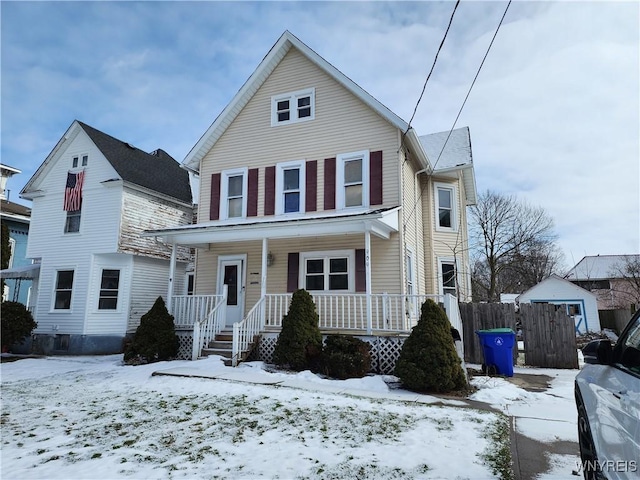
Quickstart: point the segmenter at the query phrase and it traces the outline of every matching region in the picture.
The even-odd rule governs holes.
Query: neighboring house
[[[624,268],[626,264],[633,264],[637,270],[640,259],[640,255],[633,254],[631,255],[610,255],[586,256],[571,269],[564,277],[571,282],[592,292],[597,297],[599,310],[610,310],[621,309],[635,311],[640,305],[638,298],[640,294],[640,270],[631,275],[625,275]]]
[[[0,196],[1,208],[0,215],[2,223],[7,225],[9,233],[9,243],[11,254],[7,270],[2,272],[2,277],[5,282],[2,300],[19,302],[28,307],[31,299],[32,282],[28,273],[24,272],[32,262],[26,257],[27,237],[28,239],[31,209],[23,205],[9,201],[9,191],[7,187],[7,181],[14,175],[22,172],[18,169],[5,165],[0,165]]]
[[[418,318],[421,303],[428,295],[441,301],[447,293],[465,301],[471,298],[466,206],[476,203],[476,191],[469,132],[467,127],[448,132],[419,137],[415,130],[289,32],[285,32],[183,161],[183,167],[200,176],[198,224],[147,232],[167,244],[196,247],[195,298],[216,294],[218,305],[225,285],[228,289],[225,314],[217,318],[217,329],[235,324],[235,342],[243,342],[268,329],[278,330],[292,292],[303,287],[314,295],[323,331],[364,332],[408,332]],[[175,305],[171,309],[181,319],[180,309]]]
[[[566,308],[567,314],[573,318],[575,322],[576,333],[582,334],[588,331],[597,332],[601,331],[596,298],[592,293],[556,275],[552,275],[518,296],[517,300],[520,304],[525,303],[546,303],[560,305],[564,308]]]
[[[32,350],[46,353],[92,354],[121,352],[124,335],[135,330],[142,315],[148,311],[158,296],[166,293],[169,273],[180,284],[184,283],[185,266],[190,257],[188,249],[178,249],[173,262],[169,261],[172,250],[150,238],[143,238],[138,234],[145,229],[190,224],[192,217],[192,201],[188,173],[162,149],[148,153],[75,120],[21,192],[22,197],[33,200],[31,225],[27,253],[37,264],[37,297],[33,316],[38,324]]]

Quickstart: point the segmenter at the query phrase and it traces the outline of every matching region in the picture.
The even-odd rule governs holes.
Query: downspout
[[[416,219],[414,225],[415,234],[416,238],[416,242],[419,243],[419,239],[422,238],[422,246],[416,245],[416,250],[421,250],[424,272],[425,287],[424,292],[427,292],[426,277],[427,264],[424,246],[424,233],[420,235],[417,222],[417,214]],[[429,171],[429,168],[425,168],[415,172],[414,183],[414,193],[416,205],[417,210],[417,202],[420,201],[421,203],[421,190],[418,176]],[[424,210],[421,204],[422,227],[424,231]],[[418,284],[418,289],[420,292],[420,287]],[[414,266],[415,269],[418,265]]]
[[[173,242],[170,260],[169,281],[168,286],[167,301],[166,303],[167,309],[171,314],[172,310],[172,300],[174,289],[174,279],[176,267],[177,245]]]

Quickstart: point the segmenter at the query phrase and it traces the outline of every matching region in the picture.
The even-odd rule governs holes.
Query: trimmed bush
[[[174,317],[169,314],[162,297],[158,297],[151,309],[141,317],[141,321],[130,344],[125,347],[124,358],[125,362],[134,364],[145,363],[149,363],[171,359],[177,356],[179,345],[179,340],[175,333]]]
[[[358,378],[364,377],[371,370],[371,365],[370,344],[355,337],[339,335],[330,335],[326,337],[323,356],[324,373],[330,377],[339,379]]]
[[[404,344],[395,367],[395,373],[408,389],[419,392],[433,392],[442,393],[466,389],[468,384],[461,366],[461,361],[457,354],[452,336],[450,323],[443,309],[432,300],[428,299],[422,306],[421,317]]]
[[[22,303],[9,301],[1,303],[1,340],[3,349],[8,348],[17,343],[23,343],[26,337],[30,336],[33,330],[38,326],[34,320],[32,315]]]
[[[301,289],[294,292],[288,312],[283,318],[281,331],[278,337],[273,357],[276,364],[280,366],[288,366],[291,370],[299,371],[310,369],[317,372],[320,367],[322,348],[322,336],[319,329],[319,319],[314,301],[311,296],[306,290]]]

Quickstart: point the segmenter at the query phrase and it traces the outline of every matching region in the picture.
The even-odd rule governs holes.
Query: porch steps
[[[203,356],[214,355],[218,355],[225,358],[224,362],[226,366],[231,366],[233,337],[233,330],[224,330],[217,334],[214,340],[210,342],[208,346],[203,349],[201,355]],[[240,356],[239,362],[245,361],[257,343],[259,337],[255,337],[253,342],[247,351],[243,351]]]

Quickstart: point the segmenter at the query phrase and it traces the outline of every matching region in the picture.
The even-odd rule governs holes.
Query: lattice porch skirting
[[[393,374],[395,365],[406,337],[378,336],[358,336],[356,337],[371,344],[371,372],[381,374]],[[263,361],[267,363],[272,363],[277,339],[277,333],[268,333],[261,336],[258,347],[247,360],[252,361]]]
[[[179,347],[177,359],[182,360],[191,360],[192,356],[193,340],[193,330],[186,330],[176,329],[175,333],[179,340]]]

